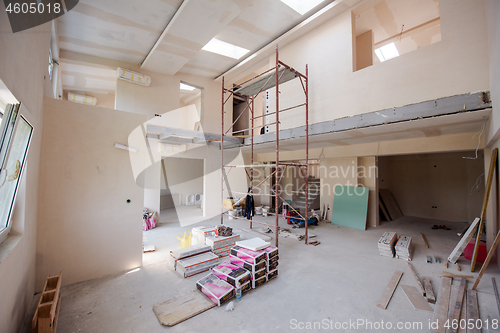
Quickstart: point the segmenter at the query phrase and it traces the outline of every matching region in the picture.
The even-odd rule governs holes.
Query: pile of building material
[[[395,245],[398,239],[397,237],[397,233],[395,232],[385,232],[383,236],[379,239],[378,244],[378,246],[379,252],[381,256],[393,258],[395,255]]]
[[[210,298],[215,304],[219,306],[223,304],[238,293],[242,294],[261,285],[278,276],[278,248],[273,246],[268,246],[264,249],[255,251],[241,246],[233,246],[230,250],[230,263],[223,263],[212,268],[212,273],[201,279],[196,284],[197,288],[204,294]],[[253,240],[251,244],[257,241]]]
[[[219,261],[219,257],[215,254],[211,252],[206,252],[206,253],[195,255],[184,259],[176,260],[175,267],[176,271],[184,277],[189,277],[201,273],[210,269],[218,265]]]
[[[200,227],[196,227],[192,228],[191,235],[192,233],[192,244],[205,244],[205,242],[206,238],[212,236],[212,237],[216,235],[216,233],[217,227],[213,226],[214,227],[201,226]]]
[[[412,260],[413,253],[412,238],[408,236],[400,236],[395,246],[396,257],[410,261]]]
[[[234,234],[230,236],[210,236],[205,239],[205,244],[210,246],[214,254],[218,255],[220,257],[229,256],[231,247],[233,247],[236,241],[240,239],[240,234]]]

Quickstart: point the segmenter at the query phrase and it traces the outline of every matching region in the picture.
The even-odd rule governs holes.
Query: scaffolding
[[[276,46],[276,65],[272,68],[232,88],[225,88],[224,77],[222,79],[221,146],[221,224],[223,224],[223,217],[228,214],[229,210],[225,210],[223,205],[224,195],[224,181],[227,180],[227,175],[232,168],[244,167],[250,184],[249,193],[231,192],[236,193],[274,197],[275,213],[275,225],[253,220],[251,215],[249,219],[237,216],[231,216],[234,218],[248,221],[251,229],[254,222],[274,229],[275,237],[275,244],[278,248],[279,218],[278,209],[281,201],[296,211],[305,224],[305,244],[308,244],[308,213],[309,191],[308,185],[309,171],[309,145],[308,94],[308,65],[305,66],[305,75],[301,73],[279,60],[279,53],[278,46]],[[282,113],[305,105],[305,163],[281,163],[279,153],[280,145],[279,118]],[[254,126],[255,119],[269,116],[275,114],[275,123],[265,123],[264,126],[275,125],[276,129],[276,155],[274,164],[260,164],[254,165],[254,130],[262,126]],[[305,167],[305,194],[305,211],[303,215],[280,196],[279,184],[288,166]],[[250,131],[250,165],[224,165],[224,135]],[[301,86],[305,96],[305,103],[279,110],[279,85],[297,78],[300,80]],[[274,87],[276,91],[276,111],[258,116],[254,116],[254,100],[260,93]],[[226,130],[224,126],[224,106],[234,95],[245,101],[246,107]],[[254,187],[254,168],[274,168],[267,177]],[[250,128],[234,131],[234,125],[247,110],[250,112]],[[274,174],[274,190],[270,187],[270,194],[254,193],[254,189],[260,186]],[[229,168],[227,174],[225,168]]]

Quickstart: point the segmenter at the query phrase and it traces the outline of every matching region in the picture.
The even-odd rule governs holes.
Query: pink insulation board
[[[220,279],[212,273],[202,278],[196,282],[197,289],[210,298],[216,305],[220,306],[226,302],[234,296],[234,287],[227,283],[227,282]]]
[[[232,263],[242,268],[249,270],[251,274],[256,274],[254,273],[261,270],[261,269],[266,267],[266,261],[262,261],[257,264],[253,264],[249,263],[242,259],[236,256],[230,254],[229,258],[231,263]]]
[[[234,246],[231,250],[231,255],[235,256],[249,263],[254,265],[257,264],[262,261],[265,261],[266,257],[266,253],[262,251],[255,251],[238,246]]]
[[[213,274],[237,288],[241,287],[243,285],[251,279],[250,272],[245,269],[230,263],[225,262],[218,265],[212,269]]]

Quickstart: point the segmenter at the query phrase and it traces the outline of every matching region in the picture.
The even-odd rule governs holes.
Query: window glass
[[[23,167],[26,159],[29,145],[32,136],[33,128],[21,115],[17,121],[17,125],[14,131],[14,125],[8,124],[13,128],[7,131],[12,134],[9,138],[4,138],[3,144],[0,146],[1,150],[0,152],[5,160],[3,167],[0,173],[0,232],[8,227],[14,204],[15,197],[19,186]],[[4,144],[8,141],[11,146],[7,149],[8,145]],[[3,152],[8,150],[8,155]]]

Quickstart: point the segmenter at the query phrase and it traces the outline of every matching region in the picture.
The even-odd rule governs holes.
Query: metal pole
[[[309,131],[308,126],[308,66],[306,63],[305,93],[305,98],[306,100],[305,104],[306,112],[305,110],[306,116],[306,176],[305,183],[306,187],[305,192],[306,192],[305,211],[306,209],[305,216],[305,244],[308,245],[308,205],[309,195],[308,197],[309,191],[308,186],[309,168],[308,170],[309,163],[308,156],[309,140],[308,135]]]
[[[223,224],[223,200],[224,194],[223,188],[224,178],[224,161],[223,157],[224,149],[223,151],[224,139],[224,103],[225,105],[224,98],[225,91],[224,84],[224,76],[222,79],[222,110],[221,115],[222,113],[221,126],[221,149],[220,147],[221,155],[221,224]]]
[[[250,188],[254,189],[253,188],[253,178],[254,172],[253,168],[254,160],[254,100],[252,97],[251,102],[251,110],[250,108],[251,116],[251,164],[252,166],[250,172]],[[250,229],[252,229],[252,222],[250,222]],[[252,220],[252,216],[251,215],[250,220]]]
[[[277,173],[279,169],[279,60],[278,45],[276,45],[276,65],[275,69],[276,91],[276,158],[275,165],[276,169],[275,182],[275,246],[278,247],[278,227],[279,229],[278,220],[279,219],[278,212],[279,200],[278,196],[279,184],[279,178]]]

